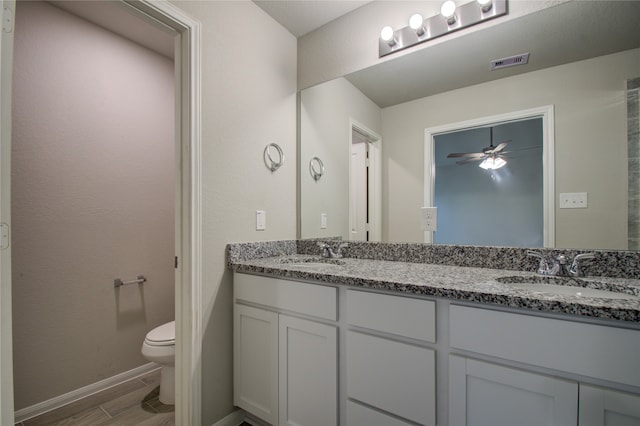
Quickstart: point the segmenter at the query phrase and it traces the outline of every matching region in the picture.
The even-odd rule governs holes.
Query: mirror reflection
[[[627,81],[640,76],[640,39],[628,26],[609,38],[607,30],[593,29],[593,22],[601,22],[605,28],[611,24],[589,15],[601,13],[600,2],[568,2],[573,4],[554,7],[554,15],[565,13],[568,20],[550,20],[546,28],[552,32],[551,24],[574,25],[568,32],[577,38],[553,44],[513,46],[512,54],[531,50],[530,63],[521,69],[490,75],[480,81],[468,76],[452,83],[446,67],[421,68],[424,90],[407,90],[412,60],[418,62],[428,48],[301,91],[300,138],[301,171],[313,156],[322,157],[326,171],[321,181],[314,181],[308,173],[301,173],[300,216],[301,238],[336,237],[374,241],[405,242],[424,242],[435,236],[435,242],[452,243],[437,238],[440,228],[433,234],[424,231],[421,209],[430,203],[437,208],[439,225],[455,219],[461,229],[471,229],[473,225],[458,218],[461,209],[472,210],[471,202],[464,202],[449,212],[438,196],[430,201],[425,197],[425,175],[432,173],[425,157],[426,130],[547,106],[554,107],[548,130],[555,141],[553,151],[543,157],[543,167],[547,168],[551,180],[553,205],[550,222],[554,231],[549,243],[540,244],[528,237],[516,242],[483,243],[458,234],[454,244],[545,246],[588,249],[629,249],[629,234],[638,224],[628,225],[630,181],[628,147],[639,142],[627,138]],[[520,32],[549,18],[550,12],[544,11],[484,30],[480,34],[495,32],[498,39],[510,39],[510,31],[519,31],[517,39],[536,39]],[[589,30],[602,39],[592,53],[583,53],[579,60],[568,61],[560,59],[570,48],[581,50],[580,41]],[[586,206],[571,208],[560,203],[562,196],[586,192]],[[502,218],[502,223],[522,214],[514,205],[508,208],[503,205],[488,213]],[[618,5],[608,16],[619,24],[627,14],[638,12]],[[353,159],[358,155],[357,143],[364,145],[365,171],[360,171]],[[495,58],[497,43],[486,42],[485,62]],[[357,216],[363,212],[368,221],[360,232]],[[445,184],[443,171],[435,174],[435,185]],[[358,190],[357,176],[364,177],[364,189]],[[547,59],[543,66],[535,61],[542,56]],[[459,47],[466,38],[460,36],[455,45]],[[445,152],[464,152],[453,146]],[[555,165],[547,163],[549,154],[555,159]],[[585,8],[576,16],[576,7]],[[476,149],[489,147],[481,142]],[[469,185],[477,183],[469,176]],[[357,194],[365,201],[356,202]],[[438,86],[440,79],[447,84]]]

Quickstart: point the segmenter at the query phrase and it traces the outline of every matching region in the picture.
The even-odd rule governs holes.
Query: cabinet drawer
[[[637,364],[640,353],[640,331],[540,317],[452,305],[450,309],[450,343],[453,347],[524,363],[640,387],[640,369]]]
[[[234,296],[236,300],[242,300],[322,318],[328,319],[333,321],[337,321],[337,288],[252,275],[234,273]]]
[[[347,355],[346,359],[347,397],[420,424],[435,424],[435,354],[433,350],[352,331],[347,332],[346,347]]]
[[[346,424],[355,426],[359,425],[376,426],[410,426],[410,424],[385,414],[352,401],[348,400],[346,404]]]
[[[352,290],[347,290],[347,322],[352,325],[430,342],[436,342],[435,319],[435,302],[425,300]]]

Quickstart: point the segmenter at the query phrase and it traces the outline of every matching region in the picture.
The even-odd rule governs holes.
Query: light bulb
[[[492,0],[477,0],[477,2],[481,7],[482,12],[485,13],[492,9]]]
[[[448,24],[451,25],[456,21],[455,13],[456,7],[455,2],[452,0],[447,0],[442,4],[441,8],[441,12],[442,16],[446,19]]]
[[[389,42],[393,41],[394,36],[394,32],[392,28],[390,26],[386,26],[381,30],[380,37],[384,42]]]
[[[421,29],[423,29],[423,24],[424,20],[422,15],[417,13],[411,16],[409,20],[409,25],[412,29],[417,31]]]

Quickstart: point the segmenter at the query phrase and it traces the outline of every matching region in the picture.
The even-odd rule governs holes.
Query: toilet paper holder
[[[141,284],[146,282],[147,280],[145,276],[143,275],[139,275],[138,274],[137,279],[129,281],[124,282],[119,278],[114,279],[114,287],[117,288],[124,285],[137,284]]]

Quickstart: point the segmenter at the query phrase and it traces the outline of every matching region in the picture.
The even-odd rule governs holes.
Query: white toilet
[[[161,375],[159,401],[164,404],[174,405],[175,401],[175,378],[174,374],[175,356],[175,321],[170,322],[159,326],[148,332],[142,346],[142,354],[145,358],[162,366],[161,371]]]

